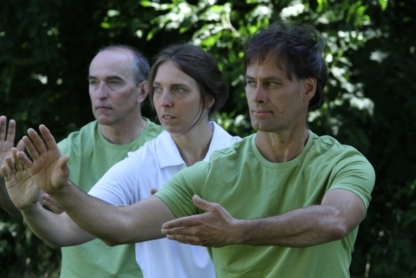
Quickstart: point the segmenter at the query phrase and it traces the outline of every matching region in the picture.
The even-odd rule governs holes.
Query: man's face
[[[279,61],[274,56],[269,54],[261,65],[256,59],[246,67],[246,85],[245,89],[249,107],[252,127],[257,130],[267,132],[280,132],[291,131],[298,127],[301,127],[305,125],[308,108],[308,103],[314,92],[314,80],[310,79],[299,80],[292,76],[291,81],[287,76],[284,66],[278,68]]]
[[[106,50],[99,53],[95,56],[90,65],[89,72],[89,91],[94,115],[99,124],[113,126],[121,124],[132,117],[136,117],[138,108],[140,111],[140,104],[139,97],[140,87],[135,82],[132,69],[133,61],[133,57],[131,53],[126,50]]]

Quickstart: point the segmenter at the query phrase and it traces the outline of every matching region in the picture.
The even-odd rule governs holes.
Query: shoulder
[[[146,118],[143,119],[146,121],[146,126],[143,132],[144,135],[149,137],[154,138],[162,132],[163,130],[162,126],[159,125],[153,122]]]
[[[255,133],[244,138],[230,136],[229,140],[233,143],[230,146],[230,147],[218,150],[213,153],[210,160],[211,161],[225,158],[226,157],[239,155],[240,156],[245,153],[249,151],[252,147],[252,142],[255,137]]]
[[[81,147],[85,145],[88,145],[88,141],[93,140],[95,137],[98,131],[98,125],[97,121],[93,121],[81,127],[78,131],[71,132],[65,139],[61,140],[58,144],[58,146],[61,151],[65,153],[67,149]]]
[[[357,184],[365,185],[372,190],[375,182],[375,171],[372,165],[366,157],[358,150],[353,146],[342,144],[334,138],[330,136],[320,136],[314,135],[313,139],[313,143],[306,157],[305,162],[311,165],[317,165],[321,168],[327,167],[333,175],[337,177],[337,179],[345,178],[349,180],[350,184],[354,180],[358,180]]]

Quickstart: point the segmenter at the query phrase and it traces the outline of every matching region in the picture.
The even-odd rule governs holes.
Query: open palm
[[[39,129],[43,137],[43,140],[41,137],[35,130],[31,129],[28,130],[28,136],[25,136],[22,140],[31,158],[30,160],[24,152],[18,152],[17,155],[20,160],[29,171],[35,184],[39,186],[45,193],[52,193],[68,183],[69,170],[66,164],[69,159],[67,156],[62,156],[58,148],[55,140],[49,130],[42,124]]]
[[[33,204],[37,202],[40,194],[40,189],[34,184],[29,172],[19,160],[16,155],[18,151],[16,148],[13,148],[10,155],[6,156],[4,160],[5,164],[2,168],[2,170],[6,183],[7,190],[10,197],[13,202],[18,209],[24,209],[29,207]]]
[[[16,124],[14,120],[10,120],[8,129],[6,128],[7,120],[5,116],[1,116],[0,119],[0,166],[5,164],[5,159],[8,154],[10,154],[11,149],[14,147],[15,134],[16,128]],[[21,142],[20,141],[17,147],[19,150],[23,150],[23,143]],[[1,177],[1,173],[0,171],[0,175]]]

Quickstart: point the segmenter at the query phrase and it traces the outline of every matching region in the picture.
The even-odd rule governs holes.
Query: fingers
[[[7,141],[13,143],[15,139],[16,129],[16,122],[14,120],[10,120],[9,123],[7,134]]]
[[[9,171],[8,166],[4,165],[2,166],[1,167],[1,171],[6,182],[9,182],[11,179],[11,173]]]
[[[39,153],[43,153],[47,151],[47,149],[44,141],[43,140],[36,131],[32,128],[31,128],[29,129],[28,130],[28,135],[33,143],[29,145],[32,145],[34,147],[34,151],[32,148],[32,150],[36,156],[36,158],[38,157]],[[25,137],[23,138],[26,148],[28,148],[27,143],[28,140],[24,140],[26,139]],[[35,159],[31,153],[29,154]]]
[[[4,140],[6,137],[6,126],[7,118],[4,116],[0,116],[0,140]]]
[[[42,198],[44,202],[44,205],[48,207],[52,212],[56,214],[60,214],[64,212],[64,211],[56,201],[48,194],[44,193],[43,195],[42,193]]]
[[[69,168],[67,166],[67,162],[68,162],[70,158],[67,156],[62,156],[58,158],[57,166],[59,170],[59,174],[64,177],[69,177]]]
[[[29,155],[34,159],[35,159],[39,158],[39,154],[37,150],[31,140],[28,136],[23,136],[23,138],[21,139]]]
[[[11,179],[13,174],[17,172],[17,169],[15,163],[16,159],[16,155],[15,152],[13,157],[13,150],[12,148],[12,153],[9,155],[5,157],[5,165],[4,165],[1,167],[2,173],[6,182],[9,182]]]
[[[50,150],[57,150],[58,148],[55,140],[53,136],[49,130],[45,125],[40,125],[39,129],[45,141],[46,145],[46,147]]]
[[[1,116],[0,119],[0,139],[13,143],[15,138],[16,128],[16,123],[13,119],[9,121],[9,125],[7,129],[6,123],[7,125],[7,120],[5,116]]]
[[[24,151],[25,146],[22,140],[19,140],[18,145],[17,143],[16,148],[20,151]]]
[[[164,233],[168,230],[174,229],[179,227],[192,226],[196,225],[200,223],[200,215],[192,215],[194,216],[183,217],[172,220],[167,222],[162,225],[162,233]]]
[[[5,158],[6,166],[7,170],[12,174],[16,173],[17,171],[21,171],[25,169],[24,165],[23,165],[18,157],[18,151],[16,148],[12,148],[11,153]]]
[[[214,211],[219,206],[215,203],[212,203],[205,200],[201,198],[197,195],[195,194],[192,198],[195,205],[196,206],[204,211]]]
[[[20,161],[26,168],[30,170],[32,168],[33,164],[33,163],[27,156],[23,151],[18,151],[17,153],[17,157]]]

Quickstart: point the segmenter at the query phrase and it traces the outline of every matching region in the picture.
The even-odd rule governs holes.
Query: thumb
[[[60,157],[59,157],[57,165],[59,174],[63,177],[68,178],[70,173],[70,171],[67,165],[67,163],[69,160],[70,159],[69,156],[62,156]]]
[[[1,167],[1,172],[3,176],[5,181],[7,182],[10,181],[11,177],[11,176],[7,168],[8,167],[4,165],[2,166]]]
[[[194,195],[193,197],[193,201],[196,206],[201,209],[205,211],[211,211],[213,207],[213,204],[201,198],[198,195]]]

